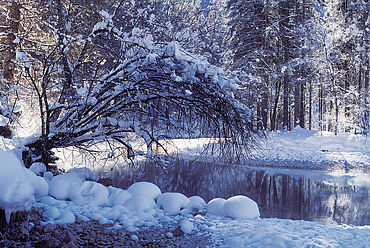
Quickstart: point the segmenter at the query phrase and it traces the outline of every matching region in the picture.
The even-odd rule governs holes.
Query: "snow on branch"
[[[151,154],[151,147],[153,143],[158,143],[159,138],[199,137],[220,138],[240,149],[249,141],[253,139],[251,135],[254,131],[249,121],[250,111],[233,97],[233,92],[238,79],[232,74],[212,65],[202,56],[190,53],[181,48],[178,42],[156,42],[151,34],[134,27],[130,33],[121,32],[119,28],[114,25],[113,16],[101,10],[102,20],[95,25],[89,39],[91,44],[89,48],[84,47],[81,51],[95,54],[84,66],[74,67],[69,70],[74,72],[70,84],[73,89],[64,102],[57,102],[53,107],[47,108],[45,116],[47,125],[47,149],[60,147],[75,146],[80,147],[87,143],[109,140],[116,140],[131,150],[131,145],[126,142],[127,133],[135,133],[145,140],[147,147],[147,154]],[[58,111],[58,119],[50,118],[53,111]],[[87,66],[93,74],[83,72],[82,68]],[[110,48],[100,45],[106,41],[111,43]],[[85,55],[81,52],[80,56],[74,57],[80,62]],[[30,146],[41,146],[40,140]],[[104,65],[96,62],[100,61],[110,61]],[[79,64],[69,58],[71,65]],[[122,54],[119,58],[113,58],[114,54]],[[72,42],[64,45],[72,46]],[[47,88],[43,91],[52,91]],[[47,93],[41,97],[47,97]]]

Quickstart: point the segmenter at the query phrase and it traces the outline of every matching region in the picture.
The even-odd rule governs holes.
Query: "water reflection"
[[[260,207],[261,217],[271,217],[317,221],[329,221],[333,220],[339,223],[358,225],[370,225],[370,216],[369,187],[365,186],[350,185],[346,183],[334,183],[304,176],[290,175],[286,172],[297,170],[286,170],[284,175],[277,170],[272,173],[267,168],[239,167],[222,166],[199,162],[192,162],[181,160],[172,162],[170,166],[165,170],[159,167],[149,165],[143,166],[141,170],[135,172],[135,178],[130,180],[120,171],[113,179],[114,185],[126,188],[134,181],[150,181],[159,186],[163,192],[170,191],[181,192],[188,196],[199,195],[207,201],[216,197],[227,198],[234,195],[241,194],[246,195],[256,201]]]

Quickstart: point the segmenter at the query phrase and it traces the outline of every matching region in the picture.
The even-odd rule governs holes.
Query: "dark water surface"
[[[359,173],[355,175],[343,173],[289,169],[277,169],[258,167],[238,166],[238,167],[215,165],[209,163],[180,160],[174,162],[166,169],[148,165],[143,169],[136,172],[135,181],[150,181],[159,186],[163,192],[180,192],[189,197],[195,195],[201,196],[206,202],[216,197],[227,198],[239,194],[246,195],[258,203],[262,218],[271,217],[299,220],[322,221],[334,221],[341,223],[356,225],[370,225],[370,202],[369,198],[370,182],[370,173]],[[120,172],[113,180],[114,185],[126,188],[132,183]]]

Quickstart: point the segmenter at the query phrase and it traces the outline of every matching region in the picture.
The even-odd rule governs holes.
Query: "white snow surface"
[[[16,156],[10,151],[5,151],[0,148],[0,208],[5,209],[6,219],[9,223],[11,213],[17,211],[29,210],[36,198],[46,195],[48,191],[48,184],[43,178],[36,176],[33,172],[28,169],[24,168]]]
[[[94,204],[98,206],[104,206],[108,204],[108,200],[109,192],[107,188],[103,185],[102,184],[90,181],[85,181],[81,184],[72,184],[71,189],[71,191],[68,198],[77,203],[82,204],[90,204],[88,203]]]
[[[245,164],[263,166],[312,169],[325,169],[329,168],[342,169],[359,169],[370,170],[370,141],[366,136],[362,135],[345,134],[335,135],[329,132],[321,132],[317,130],[309,130],[297,127],[290,131],[273,131],[266,133],[268,139],[261,139],[258,146],[253,150]],[[217,158],[206,150],[207,143],[217,143],[217,140],[204,138],[198,139],[178,139],[161,141],[161,144],[165,147],[167,151],[184,159],[196,159],[204,161],[214,162]],[[158,153],[163,153],[160,149]]]
[[[132,211],[133,210],[142,211],[154,208],[156,205],[156,204],[153,198],[149,196],[142,194],[133,194],[124,204],[124,205],[127,209]]]
[[[327,132],[321,132],[317,130],[309,130],[301,128],[299,126],[290,131],[277,131],[268,133],[268,139],[261,144],[260,148],[254,151],[252,155],[253,156],[252,163],[260,165],[278,166],[313,169],[339,168],[348,169],[370,169],[370,142],[367,137],[362,135],[344,134],[337,135]]]
[[[131,193],[126,190],[110,186],[108,186],[109,193],[108,202],[109,203],[108,205],[112,207],[116,205],[123,205],[132,195]]]
[[[251,247],[277,247],[281,248],[290,247],[311,247],[315,248],[354,247],[358,248],[363,247],[369,247],[370,241],[370,226],[364,226],[360,227],[344,225],[339,225],[334,222],[327,223],[317,222],[312,222],[300,220],[277,219],[273,218],[240,220],[240,219],[233,220],[231,219],[214,216],[211,218],[207,218],[206,221],[209,221],[210,229],[215,239],[215,247],[228,247],[232,248]]]
[[[158,198],[157,201],[158,206],[164,209],[165,212],[171,215],[175,215],[179,214],[181,209],[186,207],[190,202],[189,198],[184,195],[180,193],[172,192],[162,193]]]
[[[37,175],[42,175],[46,172],[46,168],[45,164],[40,162],[36,162],[31,165],[29,169]]]
[[[224,206],[224,212],[226,216],[237,219],[244,219],[255,218],[260,216],[259,209],[257,203],[251,199],[245,196],[241,195],[231,197],[225,201]]]
[[[75,185],[77,189],[80,184],[84,181],[80,178],[78,174],[72,173],[66,173],[68,174],[64,174],[53,177],[49,184],[49,195],[54,197],[57,199],[61,200],[65,200],[69,198],[71,199],[71,197],[73,194],[72,188],[73,189]]]
[[[193,223],[186,219],[185,218],[182,222],[181,220],[180,226],[182,231],[186,234],[188,234],[192,232],[194,228],[194,227]]]
[[[187,209],[193,210],[196,209],[204,209],[206,206],[207,205],[203,198],[202,198],[199,196],[192,196],[190,197],[189,198],[189,203],[184,207]]]
[[[148,182],[138,182],[133,184],[126,190],[129,192],[133,194],[140,194],[145,195],[154,199],[158,199],[157,198],[161,193],[161,189],[160,191],[159,187],[152,183]]]
[[[206,207],[207,208],[207,212],[210,214],[224,216],[225,214],[224,209],[224,205],[226,201],[225,199],[221,198],[216,198],[209,201]]]

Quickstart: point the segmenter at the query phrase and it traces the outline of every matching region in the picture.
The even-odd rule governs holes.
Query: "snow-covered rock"
[[[182,231],[186,234],[188,234],[192,232],[194,228],[194,227],[193,223],[186,219],[182,221],[181,220],[180,226]]]
[[[164,209],[164,211],[171,215],[176,215],[180,213],[181,208],[185,208],[188,203],[189,205],[190,200],[184,195],[180,193],[167,192],[162,194],[158,197],[157,202],[158,207],[160,207]]]
[[[124,203],[124,207],[132,211],[132,210],[141,211],[156,207],[156,204],[154,200],[154,199],[146,195],[139,194],[135,194]]]
[[[189,197],[190,202],[184,207],[187,209],[192,209],[190,210],[197,209],[204,209],[207,205],[203,198],[202,198],[198,196],[191,196],[193,197]]]
[[[74,173],[66,173],[68,174],[64,174],[53,177],[49,184],[49,195],[61,200],[65,200],[69,198],[70,199],[72,191],[72,188],[77,188],[83,183],[82,179],[76,174]]]
[[[50,218],[53,219],[58,219],[61,214],[59,209],[53,206],[51,206],[45,211],[45,215]]]
[[[229,198],[225,201],[224,206],[224,212],[226,216],[234,218],[243,219],[255,218],[260,216],[259,209],[257,203],[251,199],[245,196],[241,195],[237,195]]]
[[[63,212],[60,216],[59,219],[54,222],[57,224],[71,224],[75,222],[75,215],[69,211],[67,211]]]
[[[48,171],[49,172],[45,172],[43,178],[49,182],[53,179],[54,176],[53,176],[52,172]]]
[[[46,167],[44,163],[40,162],[36,162],[31,165],[29,169],[37,175],[43,175],[46,171]]]
[[[55,204],[57,204],[57,202],[59,201],[54,198],[50,196],[46,196],[44,197],[39,200],[40,202],[40,203],[51,206]]]
[[[28,179],[32,186],[34,190],[35,199],[36,198],[40,198],[47,195],[48,193],[49,188],[48,184],[45,179],[41,178],[43,177],[35,176],[35,174],[28,169],[23,168],[27,176],[27,181]]]
[[[71,191],[69,194],[69,198],[73,201],[80,204],[87,204],[89,203],[94,204],[98,206],[103,206],[108,204],[108,200],[109,192],[107,188],[103,185],[102,184],[90,181],[86,181],[81,184],[75,184],[71,186]]]
[[[215,198],[211,200],[210,200],[207,205],[206,207],[207,211],[207,213],[211,214],[216,215],[224,216],[225,214],[224,209],[224,205],[226,201],[225,199],[221,198]]]
[[[161,193],[161,189],[160,191],[159,187],[152,183],[148,182],[138,182],[133,184],[127,189],[131,194],[136,195],[134,194],[146,195],[154,199],[155,200]]]
[[[109,206],[122,205],[132,196],[132,194],[126,190],[109,186],[108,189],[109,192],[108,203]]]
[[[35,197],[43,197],[48,191],[48,185],[44,179],[35,175],[35,174],[28,169],[24,168],[14,153],[0,149],[0,208],[5,209],[6,219],[9,222],[11,213],[17,211],[28,210],[33,202],[35,201]]]

